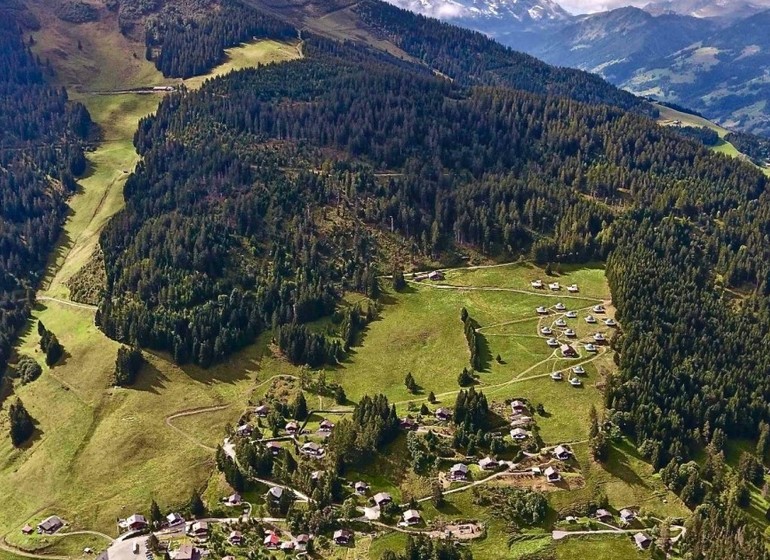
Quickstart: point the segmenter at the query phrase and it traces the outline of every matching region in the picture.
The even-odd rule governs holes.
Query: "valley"
[[[100,19],[72,25],[52,15],[48,0],[29,0],[41,27],[23,38],[53,82],[88,109],[95,127],[87,140],[86,167],[67,203],[67,214],[3,384],[0,457],[0,560],[136,559],[267,559],[282,555],[345,560],[469,560],[473,558],[575,559],[657,558],[763,558],[768,522],[766,459],[770,446],[762,343],[769,320],[765,238],[768,181],[713,123],[633,97],[586,73],[550,67],[471,34],[370,1],[325,3],[261,0],[205,4],[212,13],[186,11],[204,4],[180,3],[181,19],[145,21],[158,35],[144,43],[119,30],[126,4],[100,4]],[[19,397],[35,426],[20,444],[6,437],[6,409]],[[682,124],[713,129],[720,140],[710,151],[668,128]],[[48,516],[60,517],[65,526],[48,534]],[[191,75],[190,69],[217,60],[207,72]],[[62,353],[51,360],[51,335]]]

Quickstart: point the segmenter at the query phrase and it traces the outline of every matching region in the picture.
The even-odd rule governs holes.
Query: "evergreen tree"
[[[199,517],[204,515],[206,511],[205,506],[198,491],[193,489],[189,502],[188,507],[192,515]]]
[[[17,398],[15,402],[10,405],[8,414],[10,425],[10,433],[11,441],[14,446],[19,447],[30,438],[34,431],[34,421],[24,406],[21,400]]]
[[[294,418],[301,421],[306,419],[308,414],[308,406],[304,394],[301,390],[297,395],[292,406]]]
[[[150,519],[153,524],[157,527],[163,521],[164,517],[156,501],[153,499],[151,503],[150,510]]]

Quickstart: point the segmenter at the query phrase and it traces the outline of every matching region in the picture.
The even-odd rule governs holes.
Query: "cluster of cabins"
[[[310,441],[305,443],[299,447],[299,452],[311,458],[323,458],[325,455],[325,450],[323,446],[315,442]],[[292,420],[287,423],[284,428],[288,436],[294,437],[300,435],[303,431],[301,424]],[[320,435],[327,437],[332,431],[334,427],[334,423],[327,419],[324,419],[320,422],[318,431]],[[253,433],[253,428],[250,424],[246,423],[237,427],[235,431],[237,436],[248,437]],[[266,447],[274,456],[280,453],[281,446],[276,440],[266,441]],[[263,404],[255,407],[255,412],[258,417],[263,418],[267,416],[269,412],[269,407]]]
[[[531,287],[537,289],[543,289],[547,286],[542,280],[538,279],[531,282]],[[559,282],[552,282],[547,284],[548,289],[551,291],[559,291],[563,288]],[[579,293],[579,288],[577,284],[571,284],[566,288],[569,293]]]
[[[273,531],[268,531],[263,539],[263,545],[270,550],[281,550],[287,552],[304,552],[307,548],[308,544],[313,537],[308,534],[302,534],[298,535],[292,539],[284,541],[278,533]],[[352,538],[352,533],[348,538],[345,544]],[[335,542],[338,542],[335,537]],[[339,531],[334,534],[337,535]]]

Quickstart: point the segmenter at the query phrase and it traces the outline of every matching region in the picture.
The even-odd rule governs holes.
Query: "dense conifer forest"
[[[58,236],[66,211],[64,199],[75,190],[75,177],[85,170],[86,164],[82,144],[90,129],[90,118],[84,106],[68,102],[66,92],[45,83],[40,65],[27,47],[11,10],[0,11],[0,138],[0,372],[4,370],[15,335],[26,319],[29,311],[26,290],[34,287],[40,277],[48,255]]]
[[[293,27],[271,17],[244,6],[236,0],[224,0],[221,5],[211,4],[207,13],[199,17],[180,17],[173,14],[160,15],[152,20],[147,26],[145,39],[148,59],[154,60],[156,67],[167,77],[178,77],[185,78],[206,73],[211,68],[224,61],[225,49],[253,39],[269,38],[279,40],[289,40],[297,37],[297,32]]]

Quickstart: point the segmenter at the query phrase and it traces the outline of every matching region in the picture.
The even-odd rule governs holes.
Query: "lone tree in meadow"
[[[405,385],[408,391],[413,394],[417,393],[419,388],[411,372],[408,372],[405,378]]]
[[[131,347],[121,346],[118,350],[116,360],[114,381],[116,385],[125,387],[131,385],[135,382],[139,372],[144,362],[144,358],[140,350],[135,347]]]
[[[9,408],[10,434],[11,440],[14,446],[19,447],[30,438],[34,431],[34,421],[24,406],[21,400],[17,398],[15,403],[11,404]]]
[[[40,347],[46,356],[46,364],[50,367],[57,363],[64,354],[64,350],[56,335],[46,329],[43,323],[39,320],[38,325],[38,332],[41,338],[40,341]]]

